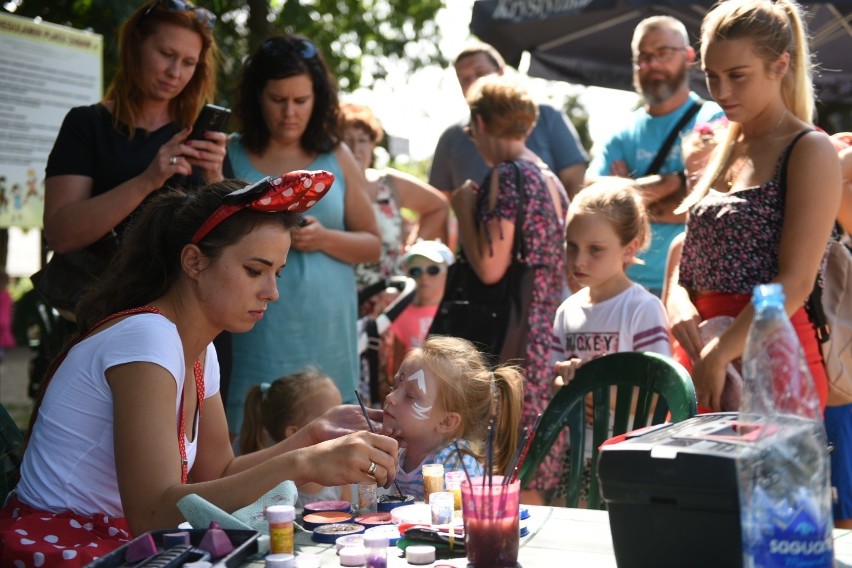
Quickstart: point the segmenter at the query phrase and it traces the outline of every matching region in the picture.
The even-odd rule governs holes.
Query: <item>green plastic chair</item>
[[[609,354],[590,361],[580,367],[573,380],[556,394],[543,414],[526,458],[520,470],[519,477],[523,487],[531,480],[563,429],[569,428],[570,449],[570,466],[567,501],[568,507],[578,507],[586,440],[585,396],[592,392],[594,405],[592,471],[588,508],[603,509],[597,476],[598,449],[603,442],[611,437],[651,425],[665,422],[670,412],[670,422],[680,422],[697,414],[697,402],[691,377],[684,367],[669,357],[649,352],[624,352]],[[610,434],[611,392],[613,386],[617,387],[613,430]]]

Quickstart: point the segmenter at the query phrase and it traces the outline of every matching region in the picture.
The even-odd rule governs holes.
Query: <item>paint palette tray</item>
[[[132,543],[126,544],[89,564],[86,568],[148,567],[147,561],[158,558],[158,563],[150,565],[159,568],[182,566],[186,563],[204,559],[207,553],[198,548],[208,529],[190,529],[183,531],[176,529],[164,529],[143,534],[134,540],[144,539],[150,534],[158,550],[158,556],[130,563],[126,562],[126,554]],[[257,553],[258,549],[257,540],[260,534],[255,531],[246,530],[224,529],[235,549],[223,557],[213,560],[208,560],[216,567],[236,568],[244,564],[249,557]],[[190,550],[179,557],[173,554],[165,555],[173,549],[163,549],[163,535],[177,532],[185,532],[189,534]],[[180,545],[172,548],[178,549]]]

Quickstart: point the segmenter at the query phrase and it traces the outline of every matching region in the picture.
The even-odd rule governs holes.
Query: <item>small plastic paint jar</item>
[[[358,482],[358,514],[363,515],[377,512],[377,484],[375,481],[369,482]]]
[[[270,541],[270,554],[294,554],[294,531],[295,509],[293,506],[285,505],[275,505],[267,508],[265,514],[268,522]]]
[[[424,500],[426,504],[430,503],[430,495],[434,492],[440,492],[444,490],[444,468],[443,464],[424,464],[422,467],[422,472],[424,487]]]
[[[387,549],[389,545],[389,541],[387,537],[381,534],[365,534],[364,541],[367,555],[366,562],[366,568],[387,568]]]
[[[265,568],[293,568],[295,559],[294,554],[269,554],[264,558],[265,562]]]
[[[445,490],[452,493],[454,497],[454,510],[461,510],[462,496],[461,489],[462,483],[466,478],[464,471],[450,471],[445,473]]]
[[[405,548],[405,552],[407,563],[413,565],[430,565],[435,561],[436,555],[436,550],[434,546],[428,545],[411,545]]]
[[[454,496],[452,492],[435,492],[430,495],[431,520],[433,525],[443,525],[451,523],[453,519],[454,503]]]
[[[342,548],[339,552],[339,560],[340,566],[345,567],[362,568],[366,565],[367,559],[367,549],[363,546],[350,546]]]

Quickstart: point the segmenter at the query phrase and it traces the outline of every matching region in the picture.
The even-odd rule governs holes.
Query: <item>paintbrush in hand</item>
[[[366,407],[363,402],[362,398],[359,392],[355,389],[355,394],[365,419],[371,432],[375,434],[376,432],[368,415]],[[400,496],[401,497],[405,497],[395,480],[393,483]]]

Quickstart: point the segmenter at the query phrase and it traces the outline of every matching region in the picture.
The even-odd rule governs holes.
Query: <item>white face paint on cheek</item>
[[[412,406],[412,409],[414,413],[414,417],[419,420],[427,420],[430,418],[430,414],[433,407],[432,405],[426,406],[421,405],[415,402]],[[424,395],[427,393],[426,388],[425,372],[421,369],[418,370],[405,379],[408,381],[416,381],[419,389]]]

